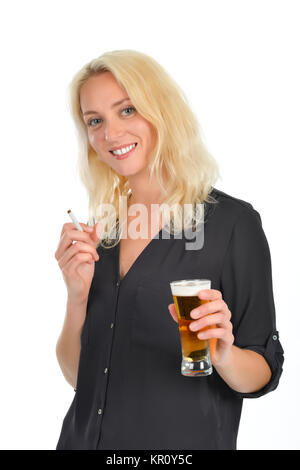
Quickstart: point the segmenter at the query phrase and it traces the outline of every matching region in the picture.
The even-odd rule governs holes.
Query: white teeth
[[[130,151],[130,150],[136,146],[136,144],[132,144],[134,145],[131,145],[115,151],[113,151],[112,150],[113,154],[118,155],[122,155]]]

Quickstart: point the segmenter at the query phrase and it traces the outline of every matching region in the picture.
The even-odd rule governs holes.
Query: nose
[[[109,124],[106,120],[105,129],[104,127],[105,136],[105,140],[108,141],[112,141],[110,142],[117,141],[123,135],[124,131],[124,130],[121,123],[116,121],[112,122],[112,120]]]

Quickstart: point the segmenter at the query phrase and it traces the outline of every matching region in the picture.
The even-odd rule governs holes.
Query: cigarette
[[[83,229],[79,223],[75,216],[72,212],[73,211],[69,210],[67,212],[69,215],[74,224],[79,231],[83,231]]]

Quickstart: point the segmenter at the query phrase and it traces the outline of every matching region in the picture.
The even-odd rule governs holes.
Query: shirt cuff
[[[266,394],[276,389],[278,385],[282,372],[282,367],[284,360],[284,351],[279,340],[279,332],[274,330],[269,336],[265,347],[259,346],[248,346],[242,349],[247,349],[252,350],[260,354],[265,358],[269,365],[271,370],[272,374],[270,381],[261,389],[255,392],[249,393],[242,393],[232,390],[236,397],[243,398],[257,398]]]

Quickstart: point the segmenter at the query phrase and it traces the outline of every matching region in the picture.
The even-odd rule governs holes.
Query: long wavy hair
[[[80,105],[80,87],[92,76],[107,72],[111,72],[119,84],[127,93],[138,113],[151,123],[156,132],[156,144],[149,158],[149,174],[150,182],[154,174],[160,185],[163,197],[162,206],[172,207],[172,234],[182,230],[182,226],[187,227],[194,225],[199,216],[202,221],[203,214],[183,212],[184,203],[196,208],[195,204],[212,203],[216,202],[210,194],[216,181],[220,177],[218,165],[203,143],[200,125],[188,102],[186,95],[160,64],[146,54],[133,50],[113,50],[105,53],[84,65],[75,75],[69,85],[69,108],[76,127],[79,147],[78,158],[78,167],[80,178],[88,193],[89,198],[88,217],[89,221],[98,222],[101,218],[98,207],[109,204],[115,210],[106,218],[108,226],[97,244],[106,247],[115,246],[119,241],[121,230],[119,224],[119,196],[130,197],[131,191],[128,180],[125,176],[117,174],[112,168],[102,161],[90,144]],[[165,188],[163,179],[163,166],[169,178]],[[119,233],[115,239],[110,233]]]

